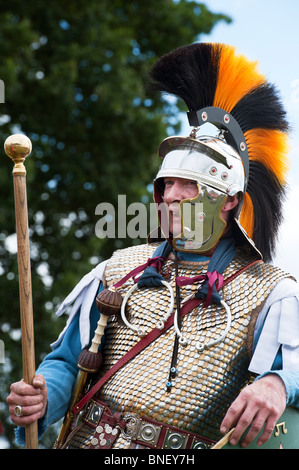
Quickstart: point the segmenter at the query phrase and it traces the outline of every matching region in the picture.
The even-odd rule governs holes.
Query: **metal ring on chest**
[[[122,319],[128,328],[136,332],[138,336],[145,336],[145,331],[137,326],[133,326],[127,319],[125,313],[125,308],[128,300],[131,294],[138,288],[138,284],[134,284],[129,290],[126,294],[123,300],[121,307],[121,315]],[[167,312],[163,319],[159,321],[156,325],[157,328],[162,330],[166,321],[168,320],[174,309],[174,295],[173,290],[170,284],[165,281],[160,281],[168,290],[170,294],[170,304]]]
[[[201,352],[205,349],[209,348],[222,341],[226,336],[231,326],[231,312],[229,306],[222,299],[220,302],[225,309],[226,313],[226,325],[225,329],[222,334],[218,336],[215,340],[211,340],[209,343],[205,344],[199,341],[196,343],[196,347],[199,352]],[[187,346],[188,342],[187,338],[183,335],[179,328],[178,323],[178,313],[176,309],[174,316],[174,326],[177,334],[179,338],[179,343],[183,346]],[[191,299],[195,295],[191,295],[185,299],[183,303]]]

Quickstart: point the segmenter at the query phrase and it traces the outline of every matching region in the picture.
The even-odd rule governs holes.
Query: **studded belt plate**
[[[197,344],[207,344],[222,333],[226,325],[226,313],[224,307],[214,304],[204,309],[200,306],[189,313],[183,318],[181,329],[188,341],[187,347],[180,346],[178,351],[177,372],[170,392],[166,392],[166,383],[168,379],[174,341],[175,331],[171,328],[128,363],[111,378],[98,393],[98,398],[109,405],[113,413],[128,413],[180,429],[184,432],[195,434],[217,441],[221,436],[219,427],[229,405],[248,381],[248,370],[250,345],[247,344],[248,332],[271,290],[278,281],[287,275],[281,271],[259,261],[236,277],[221,290],[221,297],[230,306],[232,320],[230,329],[224,340],[208,349],[198,350]],[[159,320],[165,315],[169,301],[169,292],[164,288],[144,288],[135,290],[127,304],[127,317],[132,325],[138,326],[147,332],[154,328]],[[110,317],[105,331],[104,360],[101,376],[139,340],[138,336],[125,325],[120,317]],[[105,279],[108,286],[115,283],[131,270],[147,261],[157,246],[142,245],[115,252],[108,264],[105,273]],[[179,276],[193,276],[206,273],[207,263],[179,262]],[[238,252],[235,258],[223,275],[225,279],[233,275],[253,260],[242,252]],[[166,280],[174,286],[174,261],[170,256],[163,269]],[[120,435],[114,442],[114,448],[124,448],[129,446],[128,441]],[[193,285],[181,288],[182,300],[198,287]],[[125,294],[134,281],[129,280],[120,290]]]
[[[173,449],[209,449],[215,442],[171,426],[129,413],[125,413],[114,417],[110,410],[108,415],[107,410],[107,406],[99,401],[92,399],[86,407],[82,416],[81,431],[81,437],[78,431],[76,438],[70,441],[65,447],[69,449],[77,446],[92,449],[104,449],[111,448],[116,438],[130,444],[134,444],[146,448]],[[82,439],[84,432],[84,426],[89,428],[88,438]]]

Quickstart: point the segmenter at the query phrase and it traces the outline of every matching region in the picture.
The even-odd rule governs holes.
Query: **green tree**
[[[0,78],[5,82],[5,103],[0,105],[0,142],[15,131],[25,133],[32,140],[33,152],[26,162],[35,330],[36,358],[37,364],[49,350],[49,343],[55,340],[65,321],[57,319],[54,314],[56,307],[83,275],[102,259],[107,257],[116,249],[133,241],[125,239],[98,239],[95,234],[97,204],[104,201],[117,206],[117,196],[124,193],[128,203],[151,199],[150,184],[157,168],[156,150],[161,140],[170,132],[179,131],[178,104],[146,95],[146,78],[148,70],[156,58],[172,49],[199,39],[202,33],[208,34],[218,21],[231,21],[226,15],[210,13],[204,4],[185,0],[135,0],[128,2],[117,0],[62,1],[53,0],[46,5],[42,2],[12,0],[0,3],[0,41],[1,45]],[[8,416],[5,400],[11,383],[22,376],[17,257],[15,250],[15,221],[11,170],[12,162],[4,155],[1,161],[0,184],[1,211],[0,216],[0,250],[1,338],[5,346],[5,364],[1,364],[0,400],[2,407],[1,419],[5,436],[13,447],[13,429]],[[43,441],[46,447],[50,446],[53,439],[51,432]]]

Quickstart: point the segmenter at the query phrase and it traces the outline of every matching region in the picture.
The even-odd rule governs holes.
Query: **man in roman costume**
[[[38,370],[32,387],[21,381],[13,384],[8,399],[12,419],[18,426],[18,440],[22,438],[22,426],[38,419],[41,436],[49,425],[67,415],[56,448],[160,448],[164,449],[211,448],[232,426],[231,443],[236,444],[247,429],[242,445],[247,446],[265,426],[257,444],[262,445],[270,438],[275,424],[287,406],[299,406],[299,373],[295,358],[298,351],[299,325],[298,286],[291,276],[270,264],[281,219],[286,176],[288,123],[276,90],[257,69],[257,64],[236,53],[233,47],[220,44],[196,43],[170,52],[157,61],[150,73],[150,85],[152,90],[174,95],[186,103],[191,131],[189,136],[167,137],[159,147],[161,165],[154,183],[154,196],[160,219],[159,236],[150,236],[148,243],[116,251],[112,257],[83,278],[59,309],[58,316],[73,305],[65,328]],[[101,367],[91,367],[91,353],[87,353],[100,316],[108,320],[100,346]],[[76,400],[70,400],[79,368],[84,369],[82,354],[87,360],[88,379]],[[199,133],[208,122],[217,132]]]

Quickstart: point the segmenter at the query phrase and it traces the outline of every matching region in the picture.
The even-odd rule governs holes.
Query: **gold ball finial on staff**
[[[14,164],[13,172],[14,174],[25,175],[26,171],[24,164],[25,159],[29,156],[32,150],[32,144],[30,139],[26,135],[20,134],[15,134],[8,137],[5,141],[4,145],[4,149],[7,155],[13,160]]]
[[[22,338],[22,345],[23,367],[24,381],[31,386],[35,375],[35,361],[34,338],[32,288],[31,277],[29,235],[26,182],[26,171],[23,160],[31,154],[32,146],[30,139],[26,136],[22,134],[14,134],[7,138],[4,144],[4,149],[6,153],[14,162],[13,175],[15,203],[16,226],[19,276],[20,310]],[[30,449],[38,449],[38,431],[37,420],[35,422],[25,425],[26,447]]]

